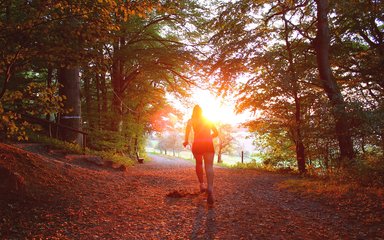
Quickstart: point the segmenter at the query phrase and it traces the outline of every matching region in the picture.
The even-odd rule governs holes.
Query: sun
[[[211,121],[217,123],[223,123],[236,124],[240,122],[240,116],[236,115],[234,110],[235,106],[233,102],[228,100],[221,99],[215,96],[207,90],[196,89],[192,95],[193,101],[197,104],[203,109],[203,113],[206,118]]]
[[[241,124],[247,122],[256,117],[257,118],[259,114],[256,111],[256,114],[247,111],[240,114],[235,114],[235,100],[230,97],[223,98],[219,97],[212,93],[208,90],[204,90],[196,88],[191,90],[191,97],[188,102],[190,103],[197,104],[202,108],[204,116],[213,123],[218,124],[229,124],[233,126],[241,127]],[[181,112],[185,114],[183,121],[187,121],[191,116],[193,105],[188,104],[188,107],[170,94],[167,97],[171,104]]]

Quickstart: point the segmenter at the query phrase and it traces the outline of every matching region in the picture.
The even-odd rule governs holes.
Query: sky
[[[251,113],[235,114],[235,100],[228,96],[224,99],[215,95],[216,94],[206,90],[195,88],[191,91],[193,96],[187,101],[191,104],[186,104],[176,99],[171,95],[167,98],[173,106],[184,114],[183,122],[185,122],[191,117],[193,106],[197,104],[202,108],[204,116],[214,123],[227,123],[232,125],[236,127],[240,127],[241,123],[245,122],[253,117]]]

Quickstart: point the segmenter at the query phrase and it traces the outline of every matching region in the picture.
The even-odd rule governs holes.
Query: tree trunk
[[[218,155],[217,153],[218,157],[217,162],[220,163],[222,163],[222,146],[220,141],[219,146]]]
[[[365,137],[362,133],[361,140],[361,149],[363,154],[367,153],[366,152],[365,147]]]
[[[101,127],[101,113],[102,111],[101,106],[100,89],[100,76],[98,73],[95,75],[96,85],[96,92],[97,110],[97,127],[100,131]]]
[[[13,63],[8,63],[6,67],[4,73],[5,71],[3,82],[1,87],[0,96],[0,100],[1,100],[5,93],[7,88],[8,82],[10,81],[12,74],[12,69]],[[10,25],[12,23],[11,14],[12,16],[11,9],[11,2],[12,1],[8,0],[5,5],[5,23]],[[1,84],[1,80],[0,82]]]
[[[384,128],[382,129],[381,130],[381,139],[382,147],[382,151],[384,151]]]
[[[325,160],[324,158],[325,164],[324,162],[326,170],[328,171],[329,169],[329,143],[327,140],[326,147]]]
[[[352,138],[350,132],[350,125],[347,116],[345,103],[340,90],[332,74],[329,58],[329,51],[330,39],[328,21],[328,0],[316,0],[317,6],[317,35],[314,44],[315,48],[320,79],[323,83],[323,87],[330,101],[332,107],[332,111],[335,121],[335,131],[338,141],[340,150],[341,164],[344,166],[349,166],[354,164],[355,158],[354,160],[355,154],[354,154]]]
[[[285,17],[285,14],[283,14],[283,17],[285,25],[285,38],[286,48],[288,55],[288,63],[289,61],[288,69],[289,79],[291,84],[292,92],[295,104],[295,127],[294,125],[295,131],[295,138],[296,156],[298,168],[300,173],[305,173],[306,169],[305,162],[306,164],[305,151],[301,130],[302,129],[301,110],[301,105],[299,95],[299,87],[297,81],[297,76],[293,60],[293,56],[291,44],[289,40],[289,32],[288,23]]]
[[[59,90],[59,95],[65,95],[67,98],[64,103],[64,109],[68,110],[71,109],[70,113],[62,114],[60,117],[60,123],[71,128],[81,130],[81,112],[80,91],[80,87],[79,68],[61,68],[58,72],[58,78],[59,82],[62,86]],[[82,145],[82,138],[81,134],[69,130],[64,128],[60,128],[60,138],[65,141],[72,142]]]
[[[217,163],[222,163],[222,153],[220,152],[218,152],[218,156],[217,160],[218,158]]]
[[[100,78],[101,98],[102,104],[101,108],[102,110],[100,115],[101,121],[101,129],[105,129],[106,124],[105,123],[105,117],[109,111],[108,104],[107,87],[105,73],[102,73]]]
[[[47,73],[47,79],[46,84],[49,89],[52,85],[53,72],[52,68],[48,68]],[[49,121],[51,116],[50,114],[46,114],[46,120],[48,120]]]
[[[136,155],[139,154],[139,144],[138,137],[139,136],[135,135],[134,140],[134,146],[133,150],[134,148],[134,153],[131,153],[131,151],[129,151],[129,154],[133,155],[132,154]],[[129,148],[131,148],[130,146],[131,144],[130,143],[128,144]]]
[[[124,44],[124,40],[122,38],[117,41],[113,44],[114,54],[112,66],[112,79],[113,97],[112,104],[114,112],[116,116],[116,118],[112,123],[112,127],[113,127],[118,131],[122,131],[123,119],[123,88],[122,90],[123,84],[123,79],[124,65],[119,56],[118,56],[120,49],[120,47]]]
[[[305,152],[305,147],[304,147],[302,135],[301,130],[301,113],[300,108],[301,110],[300,103],[299,99],[296,94],[295,99],[295,104],[296,108],[295,115],[296,135],[296,155],[298,167],[300,173],[304,173],[306,172],[306,168],[305,163],[306,163]]]
[[[48,88],[50,88],[52,84],[53,73],[53,69],[52,68],[48,68],[47,71],[47,75],[46,84]],[[49,137],[52,137],[53,135],[53,131],[52,126],[51,124],[47,124],[49,125],[44,127],[48,128],[46,130]],[[51,114],[49,113],[47,113],[45,117],[46,120],[49,121],[51,120]]]
[[[84,91],[85,101],[86,113],[86,117],[88,124],[88,126],[92,128],[93,127],[93,123],[91,117],[91,103],[90,86],[90,80],[87,76],[85,79],[84,77]]]

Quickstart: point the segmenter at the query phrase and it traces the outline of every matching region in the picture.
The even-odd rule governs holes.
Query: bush
[[[1,137],[19,140],[28,140],[29,138],[27,133],[37,131],[43,129],[38,125],[32,124],[22,119],[22,114],[26,114],[34,116],[44,116],[48,114],[64,112],[63,107],[63,101],[65,100],[65,96],[60,96],[56,94],[58,86],[47,87],[44,83],[37,83],[31,82],[23,89],[11,91],[7,90],[0,103],[0,135],[5,134]]]
[[[88,139],[88,147],[97,151],[109,151],[113,150],[118,152],[124,150],[126,143],[126,142],[124,138],[120,133],[115,131],[101,130],[94,130],[89,132]]]
[[[263,169],[264,165],[257,162],[255,161],[257,160],[252,159],[251,162],[247,163],[242,163],[238,162],[234,165],[232,166],[233,168],[246,169]]]
[[[47,137],[43,136],[34,135],[33,138],[35,141],[46,144],[55,148],[62,149],[63,149],[69,152],[79,154],[87,154],[99,156],[103,158],[103,159],[107,159],[113,161],[113,162],[122,164],[127,166],[131,166],[134,165],[135,161],[121,153],[118,153],[114,151],[98,151],[87,148],[85,150],[80,146],[76,144],[70,143]]]

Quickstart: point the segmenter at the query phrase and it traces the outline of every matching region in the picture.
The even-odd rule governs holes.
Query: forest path
[[[31,196],[27,196],[23,201],[19,200],[11,203],[0,200],[0,208],[3,212],[2,220],[0,219],[1,238],[30,238],[89,239],[383,239],[382,224],[370,224],[350,216],[345,211],[314,197],[301,197],[297,194],[279,188],[279,183],[297,177],[250,170],[231,169],[215,167],[215,204],[208,208],[205,194],[199,194],[193,162],[150,154],[152,161],[137,165],[123,172],[102,169],[98,170],[67,164],[49,171],[61,171],[63,178],[39,191],[35,190]],[[181,193],[180,197],[172,193]]]

